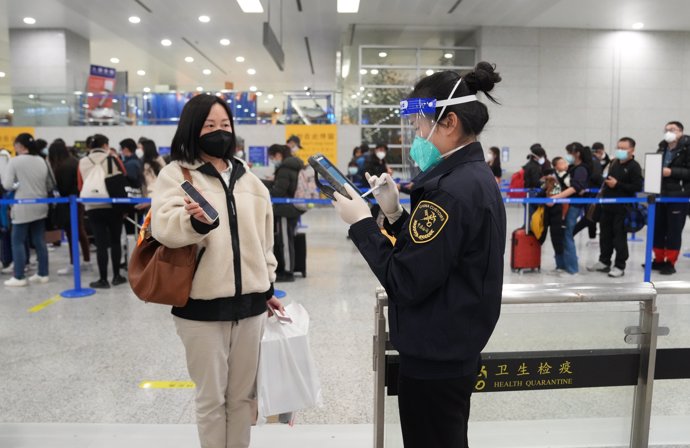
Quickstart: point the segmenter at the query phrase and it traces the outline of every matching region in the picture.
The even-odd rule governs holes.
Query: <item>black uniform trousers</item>
[[[627,240],[627,235],[624,224],[626,214],[624,205],[616,204],[612,205],[603,205],[599,222],[600,228],[600,252],[599,261],[610,267],[614,249],[616,253],[614,266],[622,270],[625,270],[627,260],[629,256]]]
[[[119,276],[122,249],[121,242],[121,235],[123,228],[123,218],[122,213],[111,208],[106,209],[100,209],[90,210],[86,212],[92,229],[97,249],[97,261],[100,280],[107,280],[108,268],[108,248],[110,248],[110,256],[113,267],[113,277]]]
[[[477,374],[459,378],[438,380],[434,379],[419,379],[407,377],[399,374],[398,395],[399,410],[404,448],[468,448],[467,432],[470,409],[470,398],[477,379]]]

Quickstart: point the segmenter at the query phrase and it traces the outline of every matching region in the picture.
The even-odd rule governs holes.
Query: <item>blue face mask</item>
[[[416,136],[411,147],[410,156],[423,172],[436,166],[442,161],[441,153],[430,141],[419,136]]]
[[[617,149],[615,153],[615,156],[618,160],[623,161],[627,160],[628,158],[628,152],[627,150]]]
[[[573,164],[574,162],[574,156],[570,155],[572,154],[568,154],[565,156],[565,160],[569,163],[567,164]]]

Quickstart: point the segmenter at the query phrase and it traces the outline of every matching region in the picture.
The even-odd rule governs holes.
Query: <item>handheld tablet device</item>
[[[322,154],[316,154],[308,158],[309,163],[314,169],[316,174],[315,178],[316,182],[323,193],[331,199],[335,200],[333,193],[336,191],[349,199],[352,199],[343,185],[348,184],[361,196],[361,191]],[[318,177],[325,179],[328,185],[323,184]]]
[[[194,186],[190,182],[184,181],[181,185],[186,195],[194,202],[198,203],[202,209],[207,220],[212,223],[218,219],[219,215],[216,209],[208,203],[208,202]]]

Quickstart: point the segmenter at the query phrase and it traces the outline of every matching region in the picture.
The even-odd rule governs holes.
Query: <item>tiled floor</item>
[[[144,380],[188,380],[183,352],[167,308],[138,302],[125,285],[82,299],[62,299],[33,314],[27,310],[72,286],[70,279],[52,275],[50,284],[17,289],[0,288],[0,422],[13,425],[0,425],[0,447],[83,447],[138,446],[133,439],[147,440],[147,446],[195,446],[193,389],[142,389],[137,386]],[[274,425],[255,430],[254,446],[265,446],[264,441],[286,439],[283,432],[290,433],[305,446],[370,446],[373,405],[372,343],[375,279],[352,244],[345,238],[346,228],[331,209],[314,209],[304,216],[308,238],[308,277],[279,286],[287,292],[286,300],[301,302],[311,314],[311,344],[323,385],[324,407],[300,413],[295,429]],[[572,418],[571,426],[589,419],[618,418],[616,425],[602,425],[601,431],[622,435],[621,445],[626,440],[632,403],[632,387],[560,391],[508,392],[473,396],[473,439],[481,446],[522,446],[515,437],[503,444],[483,439],[495,432],[499,420],[509,435],[511,422],[527,424],[552,420],[553,428],[564,419]],[[637,323],[637,305],[556,306],[506,306],[487,351],[630,347],[623,342],[623,327]],[[520,274],[510,272],[507,251],[505,283],[593,283],[642,281],[643,242],[630,242],[631,258],[625,277],[613,280],[602,274],[585,272],[584,266],[597,260],[598,247],[588,244],[585,232],[577,237],[582,274],[574,278],[550,276],[545,272],[553,267],[551,243],[544,244],[543,272]],[[676,418],[690,422],[690,380],[657,382],[654,391],[654,412],[671,429]],[[690,297],[665,296],[659,299],[660,324],[671,327],[671,335],[659,339],[659,347],[690,347]],[[50,253],[52,272],[67,265],[66,245]],[[391,442],[397,434],[394,399],[389,401],[387,417]],[[690,280],[690,258],[682,258],[674,280]],[[518,207],[508,207],[509,229],[517,228],[522,220]],[[657,444],[690,446],[690,434],[682,440],[657,439]],[[164,443],[179,432],[183,444]],[[90,431],[107,434],[89,442]],[[686,229],[684,241],[690,243],[690,229]],[[44,438],[57,433],[54,444]],[[87,283],[93,274],[85,272],[83,279]]]

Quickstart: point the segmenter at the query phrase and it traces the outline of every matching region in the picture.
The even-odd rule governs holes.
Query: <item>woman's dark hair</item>
[[[277,154],[281,154],[283,160],[291,156],[291,149],[287,145],[275,144],[274,144],[269,147],[268,152],[269,156],[274,156]]]
[[[62,139],[56,139],[50,144],[48,151],[48,160],[53,171],[55,172],[62,164],[66,160],[70,158],[71,156],[67,147],[65,143]]]
[[[106,144],[109,144],[109,139],[105,136],[101,134],[94,134],[92,138],[90,149],[101,148]]]
[[[362,152],[360,147],[358,146],[353,149],[352,156],[355,157],[357,153],[358,151],[361,155]]]
[[[487,62],[479,62],[473,70],[462,77],[462,81],[453,94],[452,98],[467,96],[482,92],[492,102],[499,104],[490,94],[496,83],[501,81],[500,73],[495,72],[495,66]],[[473,101],[468,103],[446,106],[443,117],[439,115],[444,108],[437,108],[435,114],[435,121],[440,121],[452,112],[459,118],[464,134],[479,135],[490,118],[485,104],[478,101]],[[421,79],[415,86],[411,98],[434,98],[438,100],[447,100],[461,75],[452,71],[441,71]]]
[[[490,152],[493,154],[494,158],[494,160],[498,160],[500,157],[500,151],[498,147],[494,146],[493,146],[489,148]]]
[[[36,139],[35,143],[35,147],[36,153],[37,155],[42,153],[43,149],[45,149],[48,145],[47,141],[43,139]]]
[[[21,133],[15,138],[14,143],[17,143],[25,147],[30,155],[35,155],[38,153],[36,149],[36,142],[32,135],[28,133]]]
[[[566,146],[566,151],[570,154],[579,153],[583,165],[588,169],[589,173],[592,173],[593,169],[593,163],[591,150],[588,146],[584,146],[578,142],[574,142]]]
[[[232,132],[234,132],[234,124],[232,112],[224,100],[214,95],[197,95],[188,101],[182,111],[177,129],[172,141],[171,148],[171,160],[176,161],[184,161],[191,164],[201,159],[201,150],[198,144],[200,134],[204,124],[213,106],[217,104],[221,105],[227,113],[231,124]],[[226,159],[230,159],[234,156],[235,148],[232,144],[222,158]]]
[[[149,165],[152,169],[157,177],[162,167],[158,160],[159,154],[155,143],[151,140],[143,140],[141,143],[143,151],[143,163]]]
[[[388,148],[387,144],[381,142],[376,144],[375,149],[383,148],[386,152],[388,152]]]

